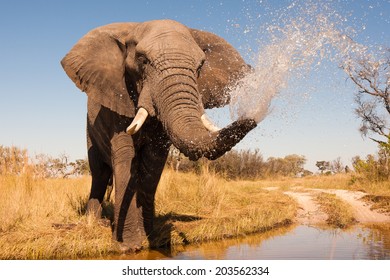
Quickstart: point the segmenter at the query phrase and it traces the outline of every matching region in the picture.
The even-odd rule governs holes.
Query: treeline
[[[248,150],[233,150],[227,153],[215,161],[211,161],[203,159],[196,161],[191,161],[182,154],[177,149],[171,148],[167,162],[167,166],[179,172],[192,172],[199,173],[205,168],[228,179],[235,180],[255,180],[273,177],[291,177],[312,175],[312,172],[305,170],[304,166],[306,162],[306,158],[301,155],[288,155],[282,158],[272,157],[265,160],[259,150],[252,151]],[[80,159],[73,161],[69,161],[69,157],[63,154],[58,157],[53,157],[43,154],[36,155],[35,157],[30,157],[27,150],[16,147],[7,147],[0,145],[0,175],[10,174],[17,175],[27,174],[36,178],[65,178],[71,176],[89,175],[89,167],[87,159]],[[344,166],[339,158],[333,161],[317,161],[318,173],[328,175],[345,172],[352,172],[355,179],[364,179],[372,181],[381,181],[390,179],[390,145],[381,145],[376,155],[369,155],[363,159],[357,156],[352,159],[352,170],[348,166]]]
[[[271,157],[265,160],[259,150],[252,151],[248,150],[241,150],[239,151],[233,150],[216,160],[212,161],[202,159],[195,162],[191,161],[182,154],[176,149],[172,148],[170,152],[167,163],[169,166],[179,172],[194,172],[198,173],[204,168],[205,168],[223,176],[228,179],[247,179],[252,180],[275,176],[289,176],[308,175],[313,173],[304,169],[304,165],[306,162],[305,156],[295,155],[289,155],[283,158],[279,158]]]
[[[272,157],[265,160],[259,150],[251,151],[230,151],[220,158],[214,161],[205,160],[191,161],[182,154],[177,149],[171,148],[166,165],[180,172],[191,172],[200,173],[203,168],[206,168],[229,179],[248,179],[252,180],[275,176],[294,176],[311,174],[311,172],[303,170],[306,160],[304,156],[294,155],[289,155],[283,158],[278,158]],[[53,157],[43,154],[36,155],[35,157],[30,157],[27,150],[16,147],[6,147],[0,145],[0,174],[9,174],[20,175],[27,174],[39,178],[63,178],[71,176],[89,175],[89,167],[87,159],[81,159],[71,162],[68,156],[62,154],[58,157]]]
[[[42,154],[37,155],[34,157],[30,157],[27,150],[16,147],[7,147],[0,145],[0,175],[10,174],[17,175],[21,175],[25,174],[30,175],[36,178],[62,178],[70,176],[77,176],[89,174],[89,170],[88,161],[85,159],[79,159],[73,162],[69,161],[69,157],[65,155],[61,155],[57,158]]]
[[[206,168],[229,179],[236,180],[234,179],[254,180],[266,178],[283,177],[302,177],[312,175],[313,172],[303,169],[307,159],[301,155],[288,155],[282,158],[271,157],[265,160],[258,150],[253,151],[243,150],[239,151],[233,150],[227,153],[216,161],[200,160],[196,162],[191,161],[183,155],[176,149],[171,149],[167,164],[172,168],[179,172],[200,172],[202,168]],[[352,168],[343,164],[340,158],[330,161],[317,161],[316,164],[319,174],[328,175],[343,173],[351,173],[354,179],[361,179],[371,181],[384,181],[390,179],[390,139],[388,144],[380,144],[377,154],[369,154],[363,159],[358,156],[352,158]]]

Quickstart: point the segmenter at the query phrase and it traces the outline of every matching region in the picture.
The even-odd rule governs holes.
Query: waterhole
[[[147,251],[134,255],[127,255],[112,257],[115,259],[120,259],[157,260],[161,259],[182,260],[227,260],[232,259],[243,260],[247,259],[288,260],[298,259],[299,260],[338,260],[390,260],[390,229],[389,225],[384,225],[358,226],[346,230],[336,229],[322,229],[317,227],[313,227],[300,225],[277,229],[272,231],[239,239],[229,240],[182,247],[175,252],[168,250],[155,250]]]

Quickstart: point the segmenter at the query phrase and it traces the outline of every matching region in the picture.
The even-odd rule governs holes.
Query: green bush
[[[390,153],[388,148],[380,146],[379,152],[376,156],[371,154],[366,157],[366,159],[362,159],[357,156],[352,161],[354,169],[359,178],[377,182],[386,180],[390,180],[390,166],[389,157]]]

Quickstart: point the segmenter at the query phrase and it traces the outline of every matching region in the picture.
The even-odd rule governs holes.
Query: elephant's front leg
[[[136,150],[133,143],[133,138],[125,133],[116,135],[112,140],[113,158],[113,163],[115,182],[115,216],[113,236],[117,241],[121,242],[121,249],[124,251],[135,251],[141,249],[143,245],[147,240],[151,233],[153,228],[154,206],[154,198],[156,190],[168,153],[168,145],[162,145],[153,141],[148,140]]]
[[[137,204],[137,173],[138,165],[135,153],[134,143],[132,137],[124,132],[114,135],[111,141],[112,157],[112,163],[114,172],[115,184],[115,208],[113,230],[113,238],[121,243],[123,250],[131,249],[132,250],[136,250],[142,247],[142,243],[146,238],[141,221],[141,210]]]
[[[155,195],[165,164],[168,154],[170,144],[168,140],[163,140],[161,136],[163,134],[159,134],[161,138],[159,139],[153,139],[141,148],[139,155],[139,159],[138,174],[139,174],[137,194],[137,204],[142,208],[142,216],[145,232],[151,242],[152,236],[155,211]]]

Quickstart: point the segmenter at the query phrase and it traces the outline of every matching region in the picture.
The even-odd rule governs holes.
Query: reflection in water
[[[301,226],[285,228],[244,238],[210,243],[194,246],[187,246],[178,252],[158,251],[154,251],[142,252],[136,255],[120,256],[115,256],[112,258],[139,259],[220,259],[267,259],[271,260],[280,259],[357,259],[390,259],[390,225],[378,226],[374,226],[356,227],[348,230],[332,229],[323,229],[306,226]]]
[[[379,242],[372,237],[380,235],[377,230],[374,234],[372,229],[356,228],[350,231],[332,230],[324,230],[316,228],[304,226],[299,226],[293,230],[290,234],[273,238],[266,241],[255,247],[244,244],[234,247],[227,248],[226,253],[226,259],[232,259],[236,258],[241,259],[390,259],[390,252],[389,248],[384,248],[383,243]],[[388,233],[387,240],[390,237]]]

